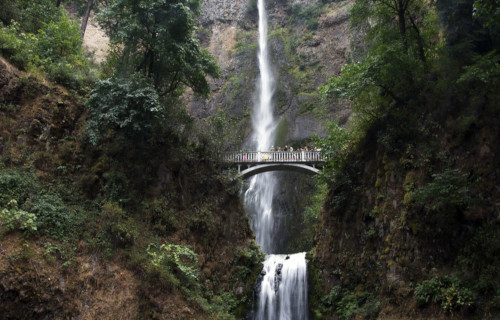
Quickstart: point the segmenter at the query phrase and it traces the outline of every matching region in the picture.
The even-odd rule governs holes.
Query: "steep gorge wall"
[[[196,159],[188,166],[180,159],[184,146],[169,149],[165,147],[136,150],[128,144],[125,149],[105,147],[91,147],[86,136],[86,113],[82,100],[62,87],[18,70],[0,56],[0,209],[2,213],[0,228],[0,318],[17,319],[217,319],[218,315],[194,294],[185,293],[186,280],[180,281],[163,268],[157,269],[150,261],[149,244],[185,244],[197,254],[195,265],[201,295],[222,309],[239,308],[232,313],[243,315],[249,307],[254,279],[260,271],[260,256],[236,192],[231,192],[201,160]],[[36,213],[37,231],[29,232],[20,227],[6,227],[4,214],[6,203],[13,199],[17,201],[19,208],[31,212],[35,202],[42,205],[42,211]],[[107,188],[117,187],[116,194],[126,202],[104,195]],[[216,295],[232,297],[234,304],[228,306]]]
[[[352,1],[337,1],[325,4],[320,1],[268,1],[269,31],[270,49],[276,76],[276,89],[274,95],[276,114],[279,119],[277,144],[284,144],[309,138],[313,134],[326,134],[321,122],[325,117],[338,119],[345,122],[350,114],[349,106],[343,102],[327,105],[317,97],[316,89],[327,81],[329,77],[337,75],[349,57],[349,8]],[[203,44],[215,56],[221,67],[222,75],[219,79],[211,79],[213,94],[210,99],[202,100],[189,96],[188,107],[192,115],[198,118],[205,118],[220,109],[226,110],[231,116],[238,119],[241,125],[240,133],[242,140],[251,133],[250,116],[254,101],[255,82],[258,75],[257,56],[257,13],[255,1],[244,1],[208,0],[203,3],[199,34]]]
[[[500,239],[500,190],[498,186],[500,155],[500,128],[496,120],[499,114],[495,96],[465,103],[465,107],[455,105],[447,106],[448,113],[441,113],[440,126],[423,129],[431,132],[430,137],[420,137],[414,145],[403,151],[389,150],[377,140],[377,132],[384,124],[372,128],[358,145],[352,146],[347,163],[331,188],[318,224],[312,261],[311,298],[312,308],[319,314],[324,313],[326,319],[336,319],[333,314],[347,314],[345,303],[352,303],[355,311],[367,318],[390,319],[498,319],[498,283]],[[416,299],[422,295],[428,295],[428,304]],[[424,201],[417,192],[425,192]],[[427,291],[416,292],[419,286]]]

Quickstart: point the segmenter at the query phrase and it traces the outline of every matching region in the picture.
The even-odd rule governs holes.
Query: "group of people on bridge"
[[[277,148],[277,149],[273,146],[272,145],[270,151],[273,152],[275,151],[280,152],[284,151],[285,152],[293,152],[294,150],[293,146],[292,146],[284,145],[286,146],[282,149],[279,145]],[[302,148],[298,148],[300,149],[294,151],[300,151],[298,152],[306,151],[304,152],[312,151],[312,152],[316,151],[320,152],[322,150],[319,148],[313,147],[309,148],[306,146]]]
[[[243,151],[227,153],[224,156],[224,160],[227,162],[245,163],[266,162],[309,162],[316,163],[325,161],[321,153],[321,149],[304,147],[297,150],[290,146],[286,146],[283,150],[279,146],[276,150],[273,146],[270,151]]]

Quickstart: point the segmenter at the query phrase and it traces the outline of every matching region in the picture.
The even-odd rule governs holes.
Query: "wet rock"
[[[244,290],[245,290],[244,286],[240,286],[236,288],[235,293],[236,295],[240,296],[244,294]]]
[[[280,283],[282,279],[282,275],[281,271],[283,267],[283,264],[279,263],[281,264],[277,264],[276,267],[274,283],[274,288],[276,292],[278,292]]]
[[[263,270],[262,271],[258,277],[257,278],[254,285],[254,292],[255,296],[258,296],[261,290],[262,282],[264,278],[265,274],[266,276],[266,272],[267,271]]]

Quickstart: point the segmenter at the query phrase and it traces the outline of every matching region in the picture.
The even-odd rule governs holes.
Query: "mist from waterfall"
[[[261,275],[261,280],[258,292],[257,305],[252,317],[258,320],[283,320],[308,319],[307,276],[307,264],[304,253],[289,255],[272,254],[277,250],[276,242],[279,236],[278,229],[273,218],[273,198],[276,186],[276,178],[274,174],[269,172],[256,175],[251,179],[244,197],[245,210],[249,213],[252,228],[256,236],[256,240],[263,252],[267,254]],[[268,26],[264,0],[258,0],[259,24],[259,43],[258,60],[260,76],[257,82],[257,97],[252,116],[253,132],[251,145],[258,151],[269,151],[275,140],[276,123],[273,117],[273,107],[272,100],[274,89],[274,80],[270,63],[268,48]]]

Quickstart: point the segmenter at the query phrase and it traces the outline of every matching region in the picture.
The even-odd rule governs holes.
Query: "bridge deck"
[[[271,163],[286,163],[309,164],[316,164],[325,162],[327,160],[322,156],[320,151],[268,151],[264,152],[258,151],[253,151],[249,152],[228,152],[223,154],[223,161],[227,163],[240,164],[248,164]]]

